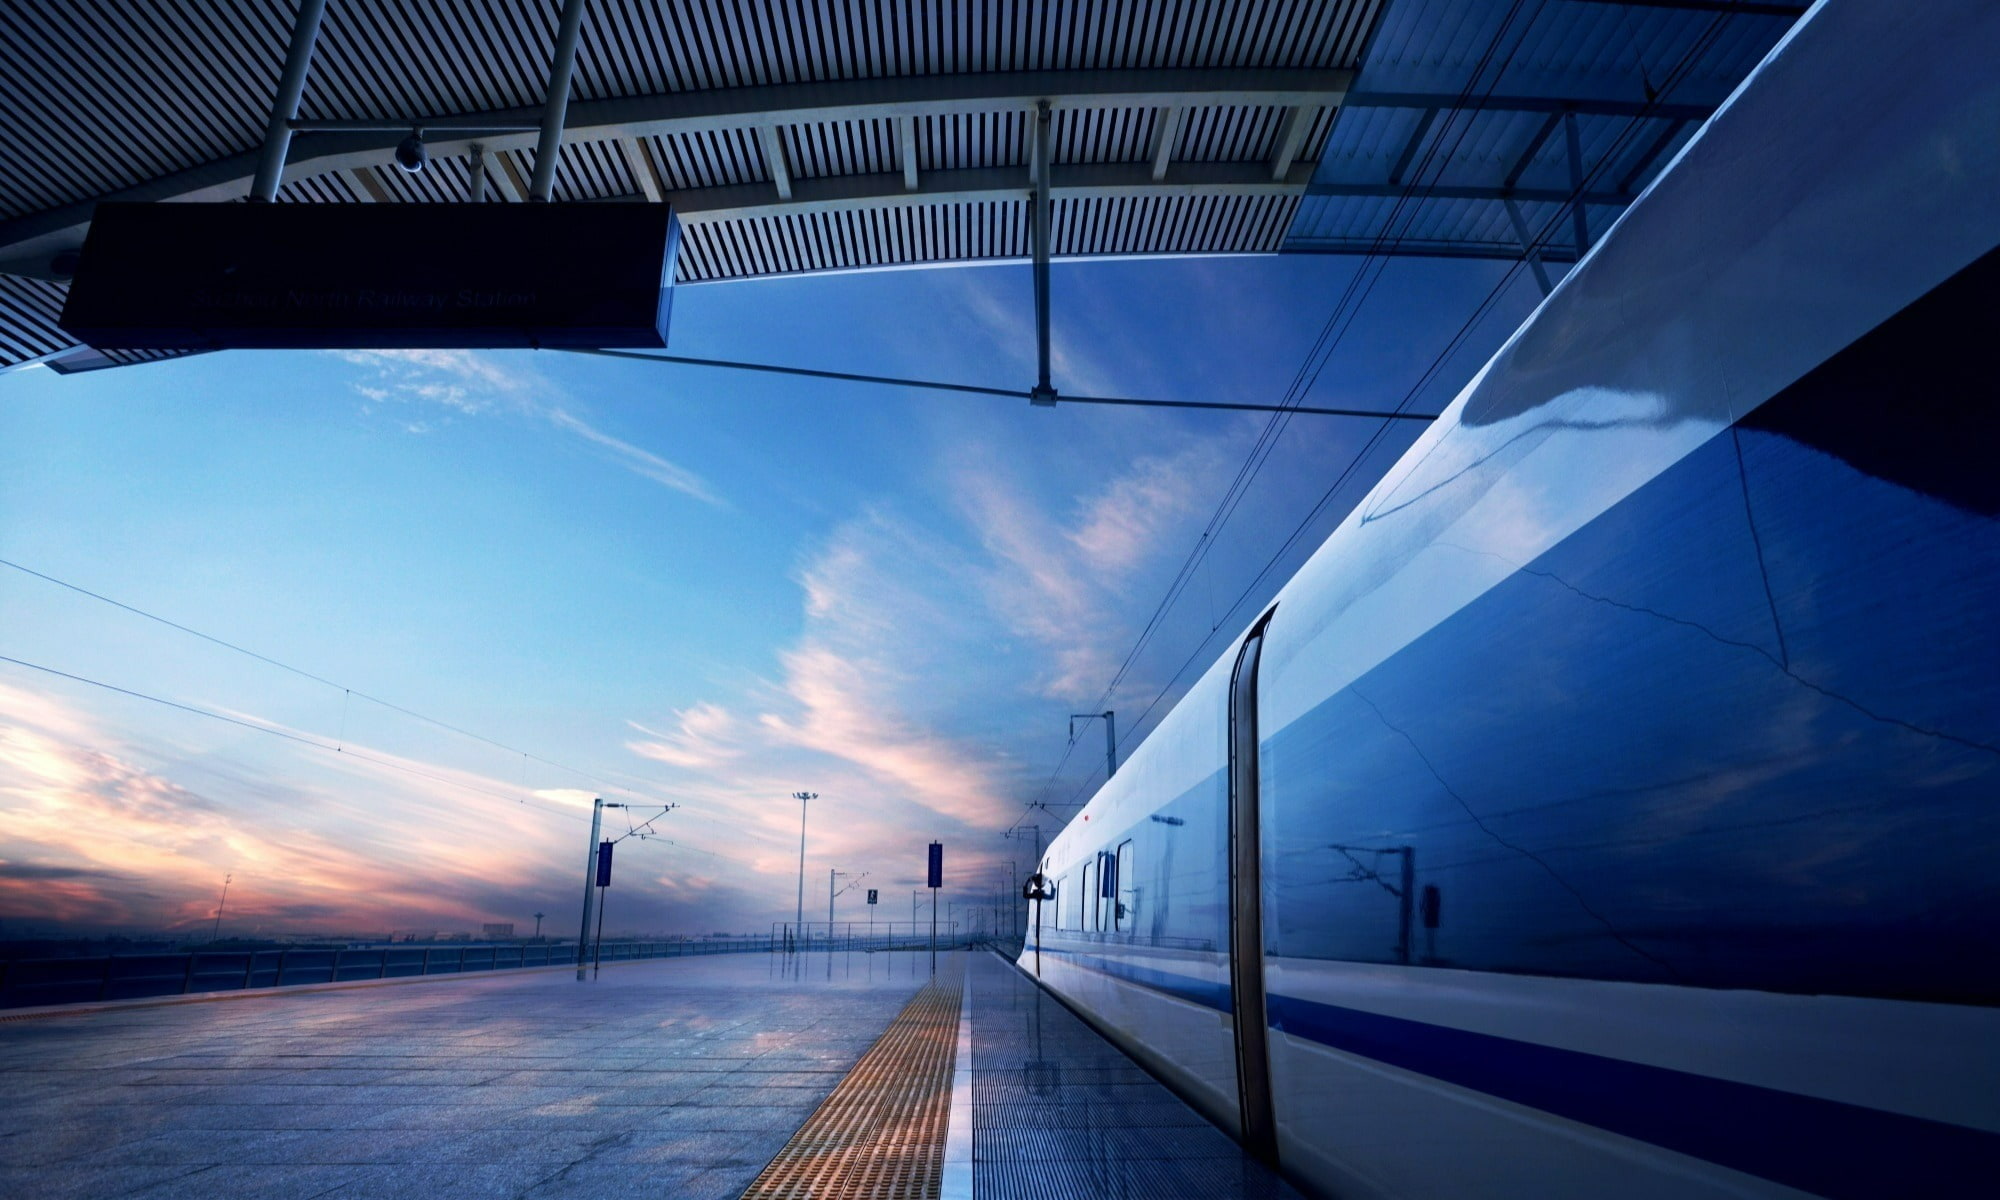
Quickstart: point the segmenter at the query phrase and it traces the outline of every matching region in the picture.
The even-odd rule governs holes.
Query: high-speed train
[[[1306,1191],[1340,1198],[2000,1195],[2000,387],[2000,6],[1992,0],[1829,0],[1800,23],[1046,849],[1020,965]]]

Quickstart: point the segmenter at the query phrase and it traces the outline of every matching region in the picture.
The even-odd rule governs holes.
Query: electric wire
[[[1557,206],[1553,214],[1529,240],[1529,247],[1540,246],[1569,214],[1570,206],[1582,203],[1582,198],[1619,157],[1639,131],[1641,124],[1648,116],[1684,78],[1720,34],[1725,14],[1717,14],[1711,18],[1706,28],[1693,40],[1639,112],[1634,114],[1609,148],[1600,157],[1596,166],[1582,177],[1563,203]],[[1303,534],[1377,445],[1389,426],[1383,425],[1350,461],[1348,465],[1281,545],[1267,560],[1262,568],[1225,611],[1209,634],[1201,640],[1168,681],[1155,695],[1129,727],[1125,738],[1120,739],[1120,746],[1140,736],[1145,727],[1145,720],[1199,658],[1212,641],[1216,631],[1241,605]],[[1449,360],[1462,346],[1464,341],[1490,313],[1494,305],[1518,277],[1526,262],[1526,258],[1513,262],[1443,348],[1411,387],[1397,406],[1399,410],[1406,406],[1427,388]],[[1071,796],[1070,801],[1059,807],[1080,807],[1084,793],[1097,783],[1092,774]],[[1507,26],[1522,4],[1517,1],[1488,50],[1488,56],[1504,37]],[[1213,539],[1206,529],[1190,556],[1197,552],[1205,554]],[[1125,673],[1123,668],[1100,701],[1100,705],[1108,705],[1112,692]],[[1311,378],[1314,383],[1332,355],[1330,346],[1327,355],[1321,358]],[[1029,805],[1028,811],[1047,807],[1042,795]],[[1471,78],[1475,84],[1487,60],[1483,58]],[[1396,214],[1393,210],[1390,217],[1384,224],[1385,235],[1395,220]],[[1163,600],[1162,609],[1156,609],[1156,622],[1170,600]],[[1350,279],[1350,292],[1362,271],[1357,270],[1356,276]],[[1377,252],[1372,246],[1363,269]],[[1360,298],[1364,300],[1373,286],[1372,280]],[[1148,631],[1142,635],[1142,642],[1150,633],[1155,622],[1149,622]],[[1025,812],[1015,823],[1015,829],[1027,817]],[[1133,654],[1128,656],[1128,664],[1136,655],[1139,647],[1135,646]],[[1433,141],[1431,148],[1434,152],[1442,138]],[[1274,424],[1285,419],[1282,415],[1271,419]],[[1070,752],[1067,748],[1062,762],[1067,762]],[[1459,140],[1463,140],[1466,131],[1462,128]],[[1048,786],[1053,784],[1055,775],[1051,775]],[[1431,155],[1427,153],[1424,160],[1427,165]],[[1251,455],[1257,454],[1255,446]],[[1313,352],[1308,353],[1309,362]],[[1462,95],[1461,106],[1465,99]]]
[[[349,748],[345,748],[281,728],[275,724],[249,720],[6,655],[0,655],[0,661],[85,685],[275,737],[326,752],[364,761],[409,775],[504,801],[528,803],[520,797],[480,787]],[[580,821],[584,820],[581,814],[543,804],[536,804],[545,813]]]
[[[1298,404],[1317,382],[1385,269],[1391,253],[1407,234],[1408,222],[1398,224],[1405,209],[1429,196],[1442,173],[1442,163],[1428,183],[1400,194],[1287,387],[1284,400],[1275,409],[1172,582],[1096,705],[1105,708],[1194,576],[1268,460]],[[1470,131],[1471,121],[1456,121],[1464,110],[1527,0],[1515,0],[1460,92],[1454,114],[1459,135],[1445,154],[1446,163]],[[1413,178],[1424,179],[1445,141],[1441,133],[1430,139],[1423,156],[1413,168]],[[1379,443],[1389,427],[1385,421],[1357,453],[1339,479],[1342,483]],[[1159,699],[1157,695],[1120,744],[1134,738]],[[1061,769],[1061,765],[1028,808],[1046,807],[1046,794]],[[1188,661],[1200,654],[1222,623],[1218,619]],[[1503,70],[1485,85],[1489,96]],[[1062,807],[1074,807],[1081,789]],[[1074,746],[1074,738],[1061,760],[1066,763]],[[1408,399],[1395,410],[1400,415]],[[1187,670],[1184,664],[1174,681]]]
[[[342,738],[344,744],[345,702],[347,697],[357,698],[457,735],[564,772],[627,796],[656,803],[652,797],[614,783],[590,772],[551,760],[347,686],[237,644],[8,559],[0,558],[0,565],[9,568],[295,675],[343,693]]]
[[[1023,390],[797,367],[600,348],[564,347],[561,352],[644,362],[728,369],[909,388],[1022,399],[1031,399],[1033,393]],[[1306,407],[1219,401],[1184,401],[1144,398],[1058,395],[1056,403],[1187,409],[1303,413],[1311,415],[1427,421],[1435,420],[1437,414],[1429,414],[1326,407]]]

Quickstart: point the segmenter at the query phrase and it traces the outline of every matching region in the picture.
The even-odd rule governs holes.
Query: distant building
[[[482,927],[483,937],[490,939],[512,939],[515,935],[515,924],[510,922],[502,923],[485,923]]]

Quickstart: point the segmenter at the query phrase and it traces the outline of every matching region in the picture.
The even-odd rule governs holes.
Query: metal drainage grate
[[[744,1192],[744,1200],[934,1200],[939,1197],[962,991],[962,975],[955,970],[932,980],[914,997],[873,1046]]]

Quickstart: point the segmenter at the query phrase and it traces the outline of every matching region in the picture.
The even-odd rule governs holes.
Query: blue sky
[[[306,679],[0,567],[0,654],[236,718],[235,726],[0,662],[0,933],[56,928],[190,929],[211,918],[222,875],[234,872],[228,927],[238,932],[464,929],[495,920],[567,933],[578,908],[588,796],[679,801],[659,841],[621,845],[609,930],[758,930],[791,914],[797,881],[798,788],[820,791],[808,824],[806,915],[824,917],[827,868],[868,873],[893,918],[921,880],[924,843],[947,843],[952,896],[983,894],[1031,851],[999,836],[1037,795],[1066,802],[1102,774],[1101,733],[1091,728],[1052,786],[1070,712],[1093,708],[1264,427],[1259,414],[1062,407],[534,352],[238,352],[64,379],[37,368],[0,376],[0,557],[225,639],[340,685]],[[1054,268],[1056,385],[1065,392],[1275,402],[1357,265],[1338,258],[1251,257],[1060,263]],[[1029,273],[1010,264],[757,281],[681,289],[674,302],[672,349],[687,354],[1025,387],[1034,375]],[[1371,423],[1298,417],[1115,697],[1122,738],[1211,631],[1185,686],[1339,519],[1329,508],[1234,613],[1229,607],[1374,429]],[[1315,405],[1394,405],[1504,272],[1495,263],[1394,262],[1311,396]],[[1521,279],[1441,377],[1455,387],[1524,316],[1536,297]],[[529,760],[354,697],[352,688],[543,758]],[[1343,495],[1350,504],[1420,428],[1395,432]],[[856,894],[841,898],[841,918],[865,918]],[[1441,385],[1419,400],[1431,412],[1450,398]]]

